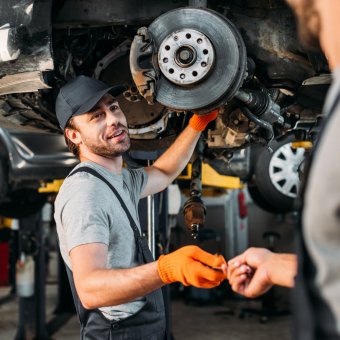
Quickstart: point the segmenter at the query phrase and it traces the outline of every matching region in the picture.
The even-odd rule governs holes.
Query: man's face
[[[292,7],[297,17],[297,22],[299,37],[303,45],[307,48],[313,50],[320,50],[319,36],[320,28],[320,17],[315,5],[315,0],[286,0],[288,4]]]
[[[130,140],[125,115],[121,110],[118,103],[115,98],[108,94],[106,94],[96,105],[90,112],[74,117],[73,120],[75,126],[81,137],[80,152],[85,149],[97,155],[112,159],[121,155],[130,148]]]

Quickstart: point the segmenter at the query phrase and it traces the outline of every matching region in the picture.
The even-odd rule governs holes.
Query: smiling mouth
[[[123,129],[118,129],[120,130],[117,130],[112,134],[108,136],[108,139],[116,138],[121,136],[127,132]]]

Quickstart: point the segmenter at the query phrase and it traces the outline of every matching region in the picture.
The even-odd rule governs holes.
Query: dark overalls
[[[332,313],[327,304],[323,299],[315,285],[316,269],[315,265],[308,252],[303,238],[302,221],[302,215],[305,191],[308,181],[312,160],[318,146],[317,142],[312,154],[307,162],[306,171],[302,184],[300,208],[300,214],[298,232],[298,245],[297,249],[298,261],[298,273],[293,291],[294,335],[294,340],[314,340],[318,339],[323,340],[340,340],[340,336],[336,330],[336,321]],[[329,116],[333,113],[340,102],[340,92],[330,109],[326,124],[329,120]],[[322,131],[326,128],[324,124]],[[337,267],[335,270],[339,270]],[[340,290],[340,282],[339,287]]]
[[[72,271],[66,266],[68,276],[78,316],[81,326],[81,339],[92,340],[110,339],[119,340],[165,340],[165,315],[162,291],[158,289],[151,293],[145,296],[145,306],[135,314],[120,321],[111,321],[105,318],[101,312],[97,309],[89,310],[83,307],[76,291]],[[116,196],[127,215],[134,233],[137,251],[138,263],[143,264],[154,261],[153,257],[150,251],[145,237],[141,236],[139,230],[121,197],[113,186],[102,176],[93,169],[85,166],[77,169],[70,174],[69,177],[78,172],[85,172],[89,173],[105,182]]]

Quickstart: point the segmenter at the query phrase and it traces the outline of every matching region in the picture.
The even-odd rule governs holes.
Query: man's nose
[[[106,110],[106,122],[108,126],[117,125],[119,121],[118,117],[117,112],[112,112],[108,107]]]

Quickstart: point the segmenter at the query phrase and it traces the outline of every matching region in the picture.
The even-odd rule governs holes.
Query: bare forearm
[[[294,287],[294,279],[296,275],[297,271],[297,259],[296,255],[292,254],[281,254],[273,253],[270,262],[268,271],[268,275],[271,281],[274,285],[278,285],[286,287]]]
[[[161,287],[163,284],[159,276],[157,268],[157,262],[153,262],[148,264],[128,269],[96,269],[85,275],[79,276],[79,282],[75,282],[78,294],[85,308],[90,309],[107,306],[112,306],[128,302],[145,295]]]
[[[196,145],[201,133],[195,130],[188,126],[182,132],[177,138],[173,144],[157,159],[153,165],[153,167],[164,173],[169,179],[170,184],[181,172],[185,167],[189,161],[192,155]]]
[[[178,176],[188,163],[191,157],[201,133],[188,126],[182,132],[175,141],[155,162],[152,166],[145,168],[149,178],[145,187],[141,194],[141,198],[162,191]]]

